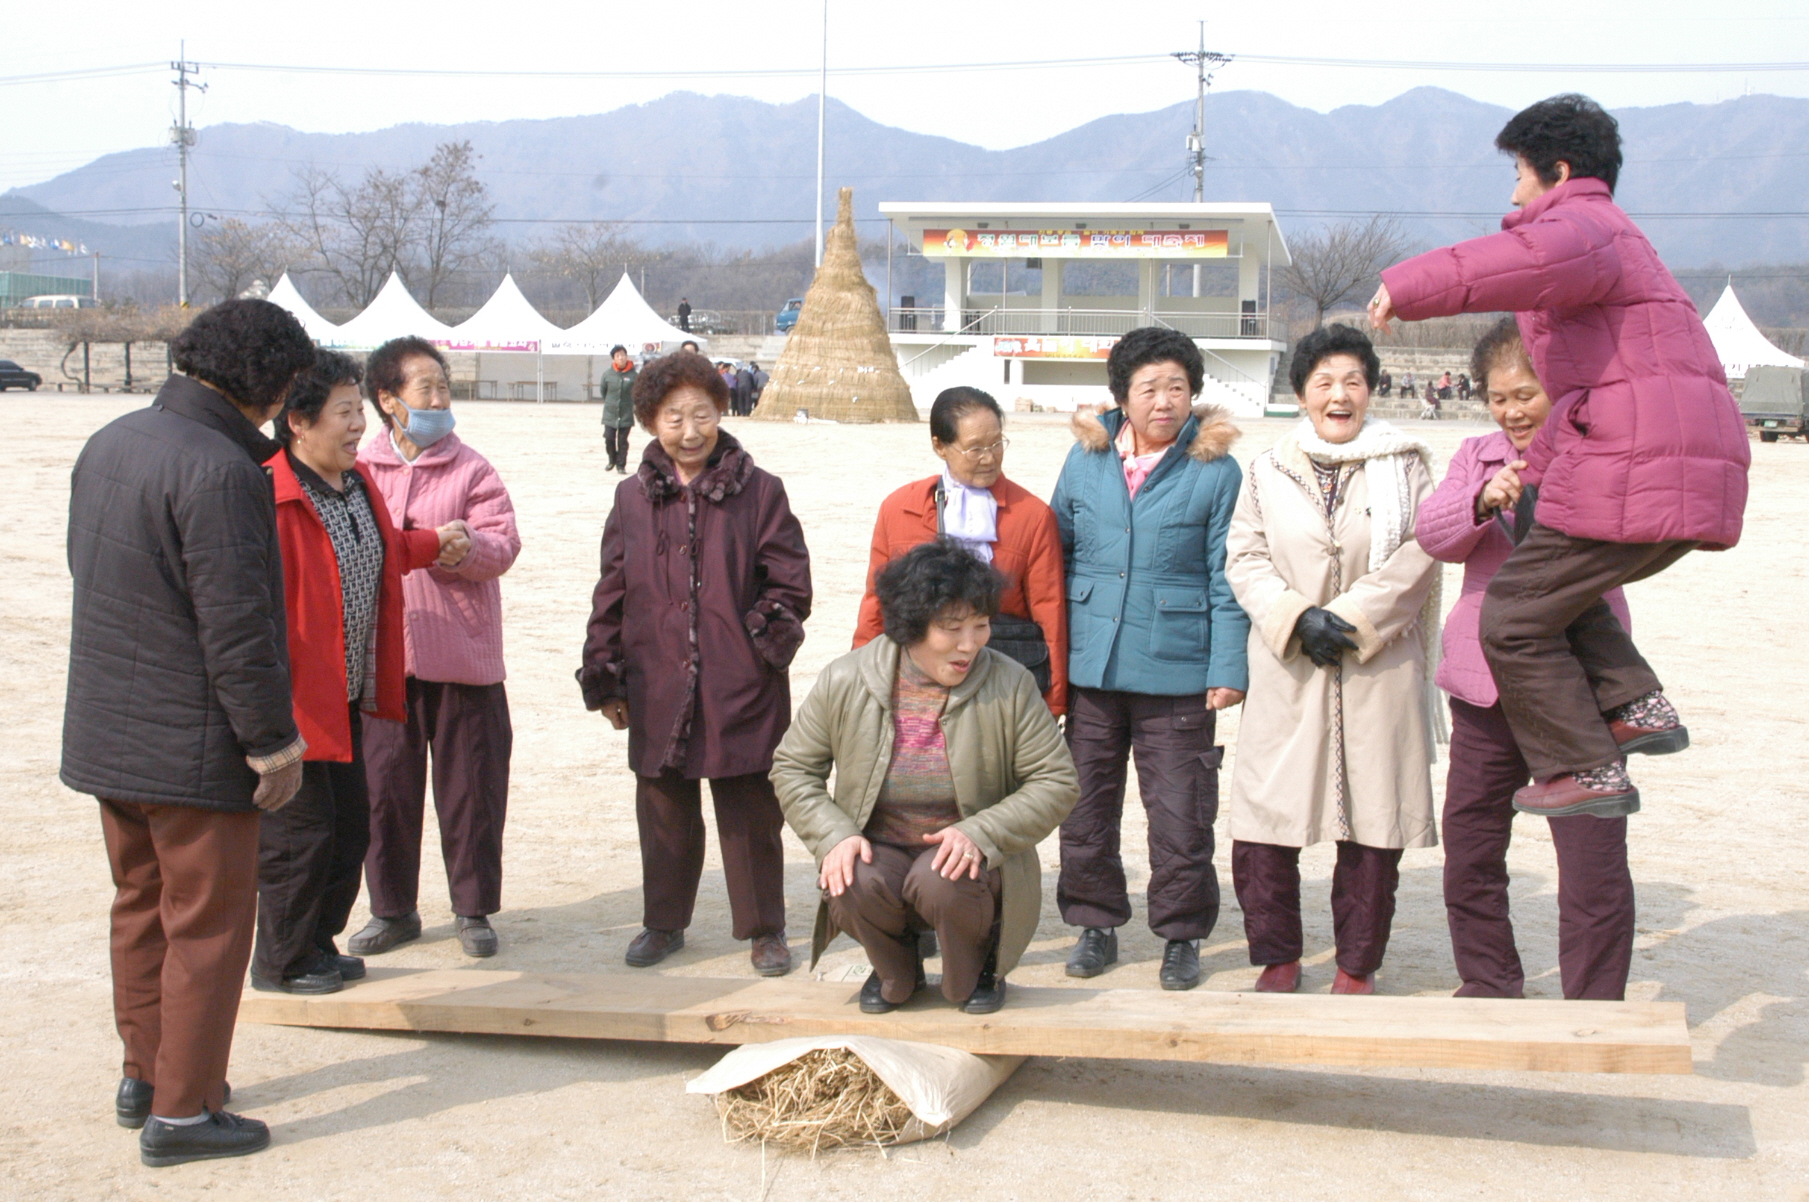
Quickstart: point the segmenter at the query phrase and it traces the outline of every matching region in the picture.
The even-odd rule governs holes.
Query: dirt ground
[[[1002,1199],[1647,1197],[1809,1199],[1809,887],[1803,883],[1805,653],[1799,626],[1809,573],[1800,517],[1809,503],[1809,446],[1756,444],[1746,540],[1730,554],[1700,554],[1631,591],[1637,634],[1693,731],[1689,754],[1635,764],[1646,807],[1631,826],[1641,919],[1630,996],[1687,1003],[1697,1065],[1691,1078],[1280,1069],[1138,1062],[1032,1060],[948,1139],[892,1150],[785,1159],[723,1142],[711,1105],[681,1088],[721,1052],[698,1046],[340,1032],[241,1025],[231,1070],[235,1108],[272,1124],[272,1150],[247,1159],[148,1171],[110,1113],[120,1054],[111,1019],[106,934],[111,892],[94,804],[56,781],[70,597],[63,547],[69,469],[89,431],[143,400],[7,395],[0,470],[8,480],[0,616],[7,671],[0,677],[1,963],[6,1021],[0,1032],[0,1196],[22,1198],[848,1198],[922,1193]],[[503,585],[516,748],[497,968],[626,972],[621,952],[638,927],[638,859],[624,737],[584,710],[573,679],[611,490],[594,406],[459,403],[460,432],[500,468],[520,514],[524,551]],[[818,601],[793,677],[796,698],[849,643],[873,515],[885,492],[932,469],[925,428],[740,423],[735,428],[761,464],[784,478],[812,548]],[[1382,993],[1437,995],[1456,987],[1440,897],[1440,851],[1409,851]],[[1555,876],[1549,837],[1524,819],[1510,860],[1529,995],[1555,998]],[[748,974],[745,946],[730,940],[721,874],[713,850],[687,948],[658,971],[704,975]],[[1071,440],[1059,418],[1013,416],[1007,472],[1046,497]],[[384,958],[400,966],[462,966],[437,861],[423,865],[424,938]],[[1202,952],[1208,990],[1251,984],[1221,831],[1225,916]],[[1329,852],[1307,854],[1307,989],[1330,987]],[[1014,982],[1059,986],[1070,934],[1053,909],[1054,843],[1047,844],[1044,924]],[[1140,903],[1107,986],[1154,989],[1160,944],[1142,923]],[[809,856],[788,835],[790,930],[805,955],[816,901]],[[843,939],[819,970],[837,980],[864,977],[861,951]],[[1415,424],[1444,459],[1477,426]],[[1261,452],[1287,423],[1247,422],[1240,458]],[[1136,887],[1144,867],[1142,818],[1132,811],[1124,840]],[[1219,733],[1235,747],[1235,716]]]

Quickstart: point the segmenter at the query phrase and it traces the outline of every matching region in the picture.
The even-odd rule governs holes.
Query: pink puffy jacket
[[[1495,518],[1478,523],[1474,508],[1484,486],[1508,462],[1519,459],[1505,433],[1497,432],[1465,440],[1453,457],[1443,481],[1417,511],[1416,536],[1421,547],[1436,560],[1466,565],[1461,594],[1446,620],[1443,635],[1443,653],[1435,683],[1458,700],[1484,708],[1497,704],[1499,694],[1479,643],[1479,616],[1484,594],[1490,581],[1513,550],[1512,538]],[[1616,588],[1603,597],[1623,626],[1631,630],[1630,614],[1622,591]]]
[[[1540,486],[1536,520],[1573,537],[1624,543],[1698,541],[1708,549],[1726,549],[1739,540],[1747,492],[1748,438],[1719,361],[1693,304],[1600,179],[1580,178],[1565,182],[1503,220],[1503,232],[1417,256],[1382,272],[1396,314],[1408,320],[1475,312],[1514,311],[1536,373],[1554,400],[1554,411],[1526,455],[1526,480]]]
[[[498,474],[485,458],[452,434],[424,449],[411,464],[399,455],[387,430],[382,428],[359,452],[358,466],[380,491],[397,530],[434,529],[458,517],[467,521],[472,547],[456,569],[433,567],[402,577],[407,675],[435,682],[487,685],[503,682],[502,609],[498,578],[513,565],[521,546],[511,499]]]

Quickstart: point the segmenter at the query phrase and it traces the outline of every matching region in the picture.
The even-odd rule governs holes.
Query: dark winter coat
[[[603,403],[601,421],[603,425],[615,428],[631,428],[634,424],[634,414],[632,401],[632,388],[638,376],[638,369],[632,365],[627,372],[617,371],[611,361],[601,372],[598,385],[599,394]]]
[[[638,473],[619,484],[602,539],[601,566],[579,678],[587,709],[598,710],[606,700],[626,698],[629,709],[629,764],[643,777],[671,771],[696,780],[768,772],[774,749],[791,723],[788,667],[802,641],[813,598],[808,551],[780,479],[758,468],[733,436],[723,430],[707,467],[689,486],[680,485],[672,461],[657,442],[648,443]]]
[[[292,713],[283,600],[284,589],[271,480],[260,464],[279,449],[218,393],[183,375],[167,380],[151,407],[125,415],[91,436],[73,471],[67,551],[74,593],[61,780],[72,789],[104,798],[148,804],[177,804],[222,811],[248,811],[259,779],[246,760],[287,751],[299,739]]]

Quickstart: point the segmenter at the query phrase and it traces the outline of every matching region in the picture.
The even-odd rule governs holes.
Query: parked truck
[[[1740,402],[1741,411],[1748,425],[1757,429],[1762,442],[1776,442],[1781,437],[1806,437],[1805,411],[1809,406],[1809,369],[1780,366],[1755,366],[1748,369]]]

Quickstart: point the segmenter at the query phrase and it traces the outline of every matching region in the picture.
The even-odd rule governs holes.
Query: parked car
[[[41,384],[43,380],[39,374],[25,370],[15,362],[8,360],[0,360],[0,392],[16,387],[35,392]]]
[[[788,333],[794,328],[803,305],[803,298],[792,298],[787,300],[777,314],[775,321],[775,330],[780,333]]]
[[[689,332],[707,336],[733,333],[732,324],[720,312],[703,309],[692,309],[689,316]],[[676,313],[669,319],[674,326],[678,325],[679,320]]]
[[[1809,437],[1809,369],[1779,366],[1753,366],[1747,370],[1739,406],[1747,424],[1758,429],[1761,442],[1776,442],[1782,436]]]
[[[48,294],[28,297],[21,301],[19,307],[27,309],[89,309],[98,307],[98,303],[91,297],[69,294]]]

